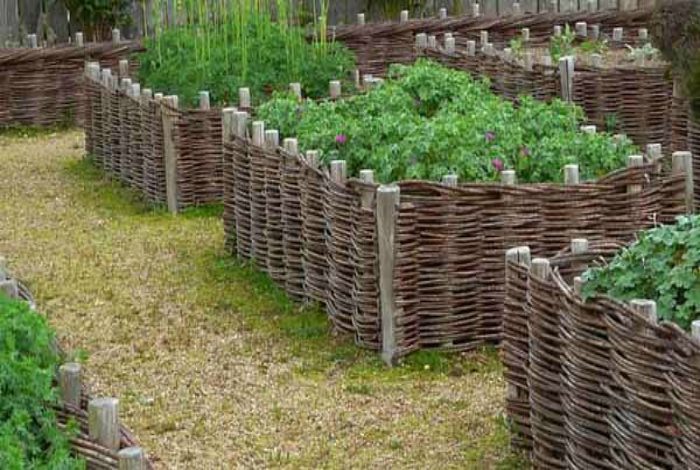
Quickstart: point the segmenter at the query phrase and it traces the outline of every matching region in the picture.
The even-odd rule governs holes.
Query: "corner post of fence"
[[[200,91],[199,94],[199,109],[207,111],[210,110],[210,95],[208,91]]]
[[[507,285],[510,277],[509,273],[511,268],[509,267],[513,264],[523,266],[529,269],[531,265],[531,254],[529,246],[519,246],[508,249],[505,254],[505,284]],[[522,398],[518,388],[509,381],[507,381],[507,399],[517,400],[518,398]],[[506,292],[509,290],[506,287]]]
[[[89,401],[88,406],[88,428],[90,437],[103,446],[111,450],[115,451],[119,449],[120,439],[118,409],[118,400],[115,398],[96,398]]]
[[[119,470],[145,470],[145,457],[142,448],[135,446],[120,449],[118,453],[118,466]]]
[[[341,82],[338,80],[331,80],[329,83],[329,95],[331,99],[336,100],[340,98],[341,96]]]
[[[672,172],[677,175],[681,174],[685,175],[684,196],[687,214],[691,214],[695,212],[694,201],[693,159],[690,151],[677,151],[672,153]]]
[[[175,135],[176,111],[178,107],[178,99],[177,95],[171,95],[163,98],[162,118],[163,126],[163,139],[164,161],[166,185],[166,200],[168,210],[172,213],[177,213],[179,209],[178,200],[177,161],[178,157],[175,142]]]
[[[82,32],[76,32],[75,37],[75,43],[76,47],[84,47],[84,36]]]
[[[360,25],[365,25],[365,14],[363,13],[358,13],[357,16],[357,24]]]
[[[576,164],[567,164],[564,168],[564,181],[567,186],[579,184],[579,166]]]
[[[239,109],[247,109],[251,108],[251,100],[250,89],[247,87],[240,87],[239,90]]]
[[[121,41],[121,33],[119,29],[118,28],[114,28],[113,30],[112,28],[112,40],[113,44],[119,44]]]
[[[438,15],[439,19],[443,20],[447,18],[447,8],[440,8],[439,11]]]
[[[574,57],[570,56],[566,56],[559,59],[559,67],[561,91],[562,100],[568,102],[573,102],[574,89],[573,91],[574,83]]]
[[[396,224],[398,216],[398,207],[400,199],[400,188],[396,185],[381,185],[377,190],[376,196],[377,204],[377,241],[379,264],[379,285],[382,347],[381,352],[382,360],[391,367],[397,361],[397,323],[398,311],[394,289],[394,275],[396,260],[397,245],[396,240]]]
[[[63,364],[59,367],[58,378],[60,393],[62,401],[74,407],[80,407],[81,391],[81,366],[79,363],[71,362]]]

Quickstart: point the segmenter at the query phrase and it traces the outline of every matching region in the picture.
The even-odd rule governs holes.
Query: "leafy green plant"
[[[608,47],[607,40],[596,40],[591,39],[584,41],[578,45],[577,49],[581,52],[585,54],[594,54],[592,53],[603,55],[608,52]]]
[[[604,116],[605,129],[607,133],[612,133],[616,132],[619,122],[617,114],[613,113],[609,113]]]
[[[606,294],[618,299],[626,301],[637,298],[656,300],[658,317],[675,323],[688,330],[692,322],[700,317],[700,216],[679,217],[677,224],[663,226],[641,233],[637,242],[622,251],[606,266],[593,268],[584,273],[585,285],[583,293],[587,298],[597,294]]]
[[[287,94],[279,94],[258,109],[258,117],[287,137],[297,136],[302,149],[319,149],[325,162],[335,159],[346,159],[351,173],[356,174],[361,168],[374,169],[377,180],[387,182],[409,178],[437,180],[454,171],[462,181],[494,181],[503,169],[515,169],[521,182],[562,181],[562,167],[568,163],[580,163],[583,179],[595,178],[623,166],[625,157],[637,150],[627,142],[617,143],[604,133],[586,134],[578,131],[584,117],[581,109],[556,100],[548,104],[526,96],[520,98],[517,106],[493,94],[487,82],[474,80],[467,74],[446,68],[423,59],[412,66],[393,66],[389,72],[389,79],[367,93],[338,101],[302,102]]]
[[[628,54],[631,59],[636,61],[643,60],[653,60],[657,58],[659,54],[659,50],[652,46],[651,43],[647,43],[640,47],[633,47],[629,45],[625,45],[628,50]]]
[[[148,87],[170,94],[177,94],[186,104],[196,104],[198,91],[209,90],[212,101],[221,105],[233,102],[239,87],[249,86],[255,103],[264,101],[272,91],[286,89],[291,82],[300,82],[304,93],[312,98],[327,95],[328,81],[335,79],[349,79],[350,71],[355,68],[354,57],[342,44],[327,40],[325,32],[327,4],[322,2],[321,10],[311,26],[314,39],[307,42],[307,31],[297,24],[299,20],[292,10],[293,5],[281,0],[276,3],[274,12],[265,3],[252,0],[239,0],[232,11],[225,7],[230,2],[214,3],[189,1],[184,2],[178,15],[186,19],[183,24],[156,31],[155,35],[146,41],[147,51],[139,55],[140,66],[139,79]],[[346,80],[344,89],[350,88],[351,83]]]
[[[552,37],[549,48],[551,57],[554,62],[558,61],[562,57],[568,56],[574,54],[574,46],[575,34],[568,24],[566,24],[563,29],[562,33],[560,35]]]
[[[518,37],[510,39],[509,46],[513,55],[513,57],[517,58],[521,58],[523,54],[524,50],[524,42],[522,37]]]
[[[85,463],[70,456],[67,435],[58,428],[55,414],[50,408],[57,398],[52,383],[58,363],[58,358],[51,348],[54,335],[44,318],[31,311],[25,303],[11,300],[0,293],[0,468],[7,469],[37,468],[56,469],[83,469]]]

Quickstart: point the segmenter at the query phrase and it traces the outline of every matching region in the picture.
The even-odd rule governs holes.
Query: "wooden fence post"
[[[467,56],[468,56],[472,57],[476,55],[476,41],[472,40],[468,40],[467,43]]]
[[[400,198],[400,188],[395,185],[382,185],[377,190],[377,240],[379,264],[379,286],[381,321],[382,349],[382,358],[386,364],[390,366],[394,364],[397,358],[397,308],[394,289],[394,274],[396,259],[396,220],[398,216],[398,206]]]
[[[640,167],[644,165],[644,157],[641,155],[629,155],[627,161],[627,168],[633,168]],[[642,191],[642,184],[631,184],[627,186],[627,194],[634,194],[638,193]]]
[[[329,83],[329,95],[331,99],[339,99],[341,96],[341,82],[338,80],[331,80]]]
[[[357,16],[357,24],[360,25],[365,25],[365,14],[363,13],[358,13]]]
[[[531,265],[531,253],[528,246],[520,246],[508,249],[505,254],[505,265],[506,269],[505,274],[506,284],[508,279],[508,269],[509,263],[515,263],[526,267],[529,269]],[[520,396],[519,389],[509,382],[507,382],[507,397],[510,399],[518,399]]]
[[[222,109],[222,142],[228,142],[232,140],[235,132],[234,123],[235,116],[234,115],[237,110],[235,107],[228,107]]]
[[[76,47],[84,47],[84,37],[82,32],[76,32],[75,37],[75,43]]]
[[[166,105],[162,106],[163,138],[164,161],[166,184],[166,201],[168,210],[172,213],[177,213],[179,209],[179,200],[177,178],[177,161],[178,157],[174,137],[175,124],[177,119],[176,112],[169,108],[178,109],[178,97],[175,95],[165,96],[163,100]]]
[[[541,280],[547,280],[551,272],[550,263],[548,259],[542,258],[533,258],[531,264],[530,271],[533,276]]]
[[[642,299],[634,299],[630,301],[630,307],[635,311],[643,316],[652,323],[656,323],[658,319],[657,316],[657,309],[656,302],[652,300]]]
[[[415,35],[415,47],[420,50],[424,49],[428,47],[428,38],[426,33],[419,33]]]
[[[678,151],[672,153],[672,168],[673,174],[685,174],[685,195],[686,211],[689,215],[695,212],[694,203],[694,192],[693,169],[692,152],[684,151]]]
[[[129,63],[128,59],[121,59],[118,64],[119,78],[125,78],[129,76]]]
[[[28,47],[33,49],[38,48],[37,34],[30,34],[27,36],[28,42]]]
[[[290,83],[289,88],[291,93],[300,101],[301,101],[302,97],[301,84],[298,82],[292,82],[294,83]]]
[[[250,108],[251,104],[250,89],[246,87],[240,87],[239,90],[239,108],[246,109]]]
[[[614,29],[613,27],[612,40],[620,43],[623,39],[623,28],[621,27],[615,27]]]
[[[64,364],[59,367],[59,375],[58,379],[60,392],[62,401],[72,406],[76,407],[80,407],[81,389],[81,365],[78,363],[73,362]]]
[[[114,28],[112,31],[112,42],[115,44],[119,44],[121,41],[121,34],[119,29],[118,28]]]
[[[120,439],[118,411],[118,400],[115,398],[98,398],[90,400],[88,404],[88,425],[90,437],[103,446],[111,450],[115,451],[119,449]]]
[[[401,10],[400,15],[400,21],[398,21],[402,24],[408,22],[409,17],[409,13],[408,10]]]
[[[133,446],[122,449],[118,452],[118,460],[119,470],[145,470],[145,459],[143,451],[140,447]]]
[[[450,54],[454,54],[455,52],[455,38],[453,37],[446,37],[445,40],[445,53]]]
[[[559,67],[562,101],[573,102],[574,72],[574,57],[570,56],[559,58]]]
[[[512,5],[512,11],[513,15],[521,15],[521,6],[519,2],[514,2]]]
[[[565,185],[575,185],[579,184],[579,166],[576,164],[567,164],[564,169],[565,173],[564,172],[565,179],[564,177]]]
[[[591,39],[596,40],[598,40],[600,36],[600,25],[596,24],[590,26],[590,35]]]
[[[576,36],[580,38],[585,39],[587,36],[587,31],[588,27],[586,22],[581,21],[575,23],[575,28]]]
[[[440,8],[439,11],[438,18],[442,20],[446,19],[448,15],[447,14],[447,9],[445,8]]]
[[[691,334],[694,339],[698,342],[700,342],[700,320],[696,320],[691,323]]]
[[[375,193],[373,188],[370,190],[363,189],[361,192],[361,207],[365,209],[371,209],[373,204]],[[373,170],[369,169],[364,169],[359,171],[359,177],[362,182],[370,185],[374,183],[374,174]]]
[[[202,110],[210,110],[210,96],[208,91],[200,91],[199,94],[199,109]]]

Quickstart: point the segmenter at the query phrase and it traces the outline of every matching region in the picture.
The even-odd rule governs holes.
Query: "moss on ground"
[[[176,216],[144,204],[136,195],[108,180],[81,156],[81,134],[72,132],[0,137],[4,197],[0,199],[0,252],[9,258],[11,268],[30,285],[65,345],[85,353],[89,380],[96,393],[120,396],[123,418],[154,456],[158,468],[213,467],[365,468],[383,465],[395,468],[523,468],[525,462],[509,450],[507,430],[503,418],[504,381],[497,351],[488,349],[458,356],[425,350],[408,357],[401,365],[388,371],[374,353],[356,347],[351,338],[333,335],[325,314],[316,307],[295,305],[265,276],[224,252],[220,204],[193,209]]]

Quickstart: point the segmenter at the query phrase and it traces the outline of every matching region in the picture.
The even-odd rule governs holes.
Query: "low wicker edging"
[[[151,469],[152,465],[130,431],[119,423],[118,411],[119,405],[117,398],[92,398],[81,378],[82,372],[80,363],[65,363],[58,369],[57,380],[61,402],[55,409],[58,425],[63,428],[71,421],[76,422],[78,431],[70,440],[72,452],[77,456],[85,460],[88,469],[105,469],[134,470]],[[9,277],[0,258],[0,291],[13,298],[24,300],[34,309],[35,303],[30,291],[20,282]],[[60,350],[60,346],[55,345],[56,349]]]
[[[569,248],[550,259],[541,258],[531,259],[530,249],[525,246],[509,250],[506,255],[506,301],[503,348],[508,388],[507,412],[514,425],[514,442],[530,450],[535,468],[700,468],[700,321],[693,322],[692,335],[671,323],[657,321],[655,301],[638,299],[627,304],[602,295],[584,302],[579,295],[582,283],[580,275],[593,260],[610,258],[622,246],[614,242],[590,242],[576,238]]]
[[[22,48],[0,49],[0,127],[16,125],[45,126],[72,124],[82,124],[85,104],[83,83],[84,77],[84,61],[93,60],[107,67],[116,67],[120,61],[141,48],[137,42],[119,42],[117,43],[94,43],[72,46],[68,45],[45,48]],[[132,68],[137,65],[133,61]]]
[[[265,129],[264,122],[254,121],[248,135],[248,113],[231,109],[224,112],[224,223],[228,248],[242,259],[250,259],[294,298],[324,304],[335,329],[353,334],[360,346],[381,350],[388,363],[416,349],[431,348],[462,350],[500,342],[502,337],[504,249],[528,242],[536,254],[551,255],[570,237],[581,236],[596,240],[608,238],[630,239],[635,232],[692,209],[692,170],[689,152],[676,152],[672,162],[660,155],[660,145],[650,145],[647,157],[631,156],[629,166],[593,183],[578,184],[578,167],[570,164],[566,169],[569,184],[514,185],[514,172],[504,172],[504,184],[458,184],[454,175],[447,175],[443,184],[411,180],[377,187],[370,170],[362,170],[359,180],[346,178],[344,161],[334,161],[328,169],[320,167],[316,151],[298,152],[296,139],[286,138],[280,148],[278,131]]]

